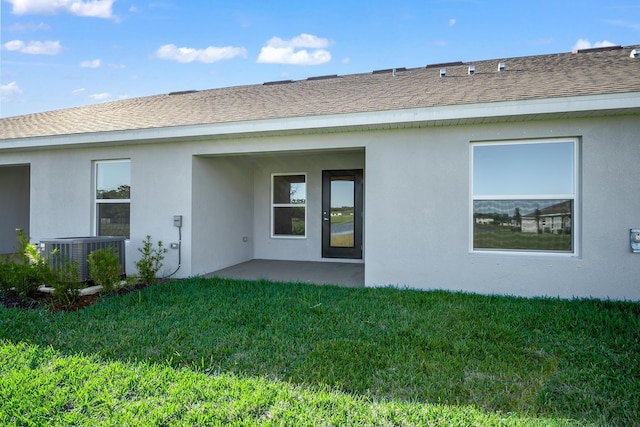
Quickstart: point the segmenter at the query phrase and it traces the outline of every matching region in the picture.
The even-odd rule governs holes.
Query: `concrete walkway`
[[[364,287],[364,264],[358,263],[320,262],[296,261],[287,261],[255,259],[207,274],[203,277],[216,277],[246,280],[254,280],[265,279],[273,281],[298,282],[314,284],[330,284],[348,287]]]

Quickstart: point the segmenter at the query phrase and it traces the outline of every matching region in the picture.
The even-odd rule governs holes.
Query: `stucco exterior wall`
[[[282,154],[256,158],[255,165],[254,183],[255,193],[254,216],[255,238],[254,258],[260,259],[322,261],[322,255],[322,215],[322,170],[338,169],[364,169],[364,154],[360,149],[359,152],[314,153],[293,155]],[[272,173],[307,173],[307,207],[306,238],[289,238],[271,237],[271,177]],[[347,134],[343,139],[350,139]]]
[[[365,169],[364,245],[365,285],[422,288],[529,296],[592,297],[640,300],[640,255],[629,250],[629,228],[640,227],[640,181],[636,164],[640,156],[640,122],[636,116],[616,117],[385,130],[338,132],[314,135],[255,137],[139,144],[124,143],[116,146],[0,153],[0,165],[30,164],[30,233],[34,241],[49,237],[94,235],[93,164],[94,160],[131,159],[131,238],[127,251],[127,271],[131,274],[142,239],[148,234],[167,245],[178,240],[178,229],[173,226],[173,215],[183,215],[182,240],[182,265],[175,277],[202,274],[253,258],[321,261],[321,170],[326,169]],[[472,230],[470,182],[470,144],[475,141],[503,141],[556,137],[578,138],[580,148],[579,189],[575,230],[578,234],[576,255],[482,253],[470,251]],[[270,236],[270,184],[272,173],[307,173],[307,237],[303,239],[275,239]],[[164,260],[167,273],[177,268],[178,252],[170,248]]]
[[[640,125],[635,117],[611,118],[451,127],[421,129],[377,134],[366,148],[367,177],[366,198],[366,260],[365,281],[367,286],[397,285],[423,289],[442,289],[529,296],[543,295],[564,297],[585,296],[640,300],[640,256],[629,250],[629,228],[640,226],[640,197],[640,181],[634,177],[635,163],[640,157]],[[545,138],[550,137],[579,137],[581,148],[578,211],[578,253],[574,256],[485,252],[470,252],[471,225],[470,202],[470,141]]]
[[[246,156],[225,156],[221,157],[193,157],[193,225],[191,237],[192,256],[191,275],[204,274],[252,259],[254,235],[253,228],[254,176],[252,163]]]
[[[31,165],[30,208],[29,220],[31,241],[36,242],[46,238],[67,237],[81,237],[95,235],[95,217],[94,194],[95,189],[94,162],[102,160],[131,159],[131,238],[126,244],[127,273],[135,273],[134,263],[139,257],[138,248],[148,233],[155,242],[162,240],[165,245],[178,240],[178,230],[172,225],[173,214],[182,214],[186,218],[182,233],[190,233],[191,177],[191,155],[170,145],[155,150],[149,145],[84,149],[63,149],[29,152],[28,158]],[[178,253],[170,250],[165,259],[166,273],[177,267]],[[183,246],[183,256],[189,259],[191,248]],[[2,161],[8,161],[12,156],[6,156]]]

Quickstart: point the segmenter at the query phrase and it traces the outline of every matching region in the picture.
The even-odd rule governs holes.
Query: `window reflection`
[[[130,237],[130,200],[131,196],[130,177],[131,164],[129,160],[115,160],[95,162],[95,169],[96,185],[95,189],[96,235],[101,236],[121,236]]]
[[[474,249],[504,249],[525,250],[572,251],[573,205],[573,200],[557,200],[474,200]]]
[[[305,175],[282,175],[273,177],[273,204],[302,204],[306,203],[306,190]]]
[[[493,145],[478,145],[473,148],[473,188],[474,196],[505,195],[547,195],[574,194],[574,142],[558,142],[548,143],[528,143]]]
[[[272,236],[284,237],[289,236],[298,237],[302,237],[306,236],[306,175],[302,174],[295,174],[291,175],[272,175]]]
[[[575,170],[575,141],[478,144],[472,147],[473,181],[473,249],[552,251],[572,252],[574,248]]]
[[[130,162],[118,161],[120,162],[105,162],[96,164],[96,199],[130,199]]]
[[[354,190],[355,188],[354,177],[349,176],[345,177],[332,177],[331,186],[331,201],[330,220],[331,224],[330,239],[330,245],[333,247],[354,247],[354,239],[355,235],[354,224],[354,199],[355,195]]]

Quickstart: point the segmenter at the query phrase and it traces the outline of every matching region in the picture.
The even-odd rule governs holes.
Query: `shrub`
[[[91,252],[88,258],[89,274],[96,285],[100,285],[104,293],[114,293],[116,289],[115,285],[120,281],[121,271],[121,267],[118,253],[110,246],[107,250],[101,249]]]
[[[162,261],[167,250],[163,245],[161,241],[157,241],[157,247],[154,246],[151,240],[151,236],[147,235],[143,242],[142,248],[138,248],[138,250],[142,255],[141,259],[135,263],[141,282],[146,285],[150,285],[155,283],[157,279],[156,275],[162,266]]]
[[[52,272],[49,266],[48,260],[43,258],[38,251],[37,245],[30,243],[28,238],[22,229],[17,229],[17,240],[18,244],[16,252],[12,258],[14,262],[10,262],[9,258],[3,259],[0,263],[0,289],[13,289],[22,296],[33,296],[39,287],[54,280]]]
[[[61,264],[57,266],[54,270],[56,280],[54,281],[53,286],[54,290],[53,295],[55,300],[59,303],[65,306],[70,306],[80,298],[80,294],[79,290],[83,287],[83,283],[79,280],[78,262],[65,259]]]
[[[13,263],[9,262],[7,258],[3,257],[0,260],[0,291],[4,291],[8,290],[13,287],[11,278],[13,274]]]

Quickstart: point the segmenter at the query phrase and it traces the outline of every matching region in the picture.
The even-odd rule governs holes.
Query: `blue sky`
[[[352,0],[312,2],[291,1],[65,0],[1,0],[1,105],[0,116],[5,117],[183,90],[216,88],[332,74],[351,74],[396,67],[419,67],[431,63],[493,59],[561,52],[605,45],[631,45],[640,43],[640,3],[636,0],[528,1],[452,0],[358,1]]]

